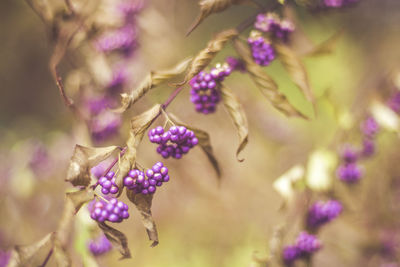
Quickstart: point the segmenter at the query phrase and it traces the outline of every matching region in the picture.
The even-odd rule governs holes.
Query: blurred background
[[[257,266],[257,259],[269,255],[271,239],[279,226],[284,227],[283,243],[291,243],[301,229],[308,198],[327,198],[334,187],[336,196],[344,202],[345,210],[339,218],[319,233],[325,247],[314,257],[313,266],[379,266],[387,262],[397,262],[400,219],[399,215],[400,179],[398,161],[400,157],[398,131],[383,129],[378,137],[376,154],[364,164],[364,176],[359,185],[349,188],[337,183],[333,166],[328,177],[330,185],[326,191],[310,193],[305,180],[299,184],[289,201],[272,186],[275,180],[295,165],[303,166],[308,176],[307,167],[314,152],[322,150],[329,154],[331,164],[337,164],[337,154],[342,143],[359,143],[361,138],[359,125],[369,112],[372,100],[384,103],[396,92],[395,82],[400,54],[400,2],[395,0],[360,0],[359,4],[348,8],[311,13],[303,7],[286,8],[284,12],[296,25],[292,48],[301,55],[310,43],[318,44],[339,31],[343,31],[333,53],[303,58],[317,102],[317,115],[313,115],[312,106],[304,98],[279,62],[275,61],[265,69],[278,83],[280,89],[294,105],[311,119],[287,118],[274,109],[244,73],[235,72],[224,82],[240,98],[249,120],[249,143],[242,154],[245,161],[240,163],[234,158],[238,143],[236,130],[221,104],[212,115],[196,114],[187,87],[167,109],[186,123],[205,130],[210,134],[214,152],[222,167],[223,175],[220,181],[203,153],[197,147],[180,160],[170,159],[164,161],[170,170],[171,182],[159,189],[153,200],[153,215],[158,227],[160,244],[152,249],[137,211],[130,203],[131,218],[115,227],[127,235],[133,258],[118,262],[119,254],[116,250],[95,259],[100,266]],[[6,252],[15,245],[32,243],[57,228],[63,205],[65,192],[73,187],[64,181],[69,161],[75,144],[103,146],[110,145],[123,146],[129,133],[129,118],[166,99],[173,89],[167,85],[160,86],[149,93],[121,118],[110,118],[118,122],[118,129],[108,136],[94,134],[107,117],[98,117],[86,125],[78,121],[63,102],[48,67],[53,51],[52,33],[26,1],[2,0],[0,4],[0,59],[0,249]],[[116,67],[121,61],[125,71],[123,88],[113,92],[111,106],[117,106],[119,90],[131,90],[152,70],[167,68],[202,49],[216,32],[235,26],[257,11],[253,4],[236,6],[208,18],[189,36],[184,35],[199,11],[197,0],[149,0],[134,14],[135,47],[127,59],[122,60],[123,56],[107,55],[107,62]],[[85,38],[98,41],[103,29],[113,28],[113,15],[105,2],[103,9],[90,16],[94,30],[83,35],[77,34],[60,65],[60,72],[66,86],[66,93],[81,106],[85,106],[88,98],[97,98],[116,76],[97,57],[95,45],[85,44]],[[81,259],[89,239],[98,234],[84,207],[77,217],[74,242],[70,248],[74,266],[83,266]],[[148,168],[161,158],[146,137],[139,149],[138,161]],[[229,44],[211,64],[222,62],[235,52]],[[89,75],[95,76],[96,83],[87,82]],[[390,237],[390,252],[386,251],[387,237]],[[161,117],[154,125],[164,125]],[[250,28],[241,35],[247,39]],[[51,258],[47,266],[55,266]]]

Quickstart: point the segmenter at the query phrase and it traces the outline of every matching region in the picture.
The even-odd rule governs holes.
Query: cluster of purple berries
[[[103,200],[100,200],[94,203],[93,203],[90,215],[92,219],[97,221],[100,222],[108,221],[113,222],[122,222],[122,220],[129,218],[128,205],[120,201],[119,202],[116,198],[112,198],[107,202]]]
[[[333,8],[340,8],[345,7],[358,2],[360,0],[323,0],[322,6],[323,5],[324,7]]]
[[[95,239],[89,241],[88,247],[89,251],[95,256],[103,255],[104,254],[108,252],[112,249],[112,245],[110,241],[108,240],[104,234],[103,234],[98,237]]]
[[[266,14],[259,14],[256,19],[256,21],[254,25],[254,28],[262,32],[266,33],[270,33],[271,37],[279,39],[285,42],[287,42],[291,33],[293,32],[295,28],[293,24],[289,21],[285,19],[281,19],[274,13],[268,13]]]
[[[264,66],[268,66],[275,58],[275,52],[273,47],[271,43],[268,41],[256,31],[253,31],[248,39],[248,43],[251,49],[253,60],[259,65]]]
[[[241,59],[235,57],[229,56],[225,60],[228,65],[229,65],[232,70],[232,71],[236,71],[245,72],[246,71],[246,67],[245,62]]]
[[[309,256],[317,251],[322,247],[321,243],[317,238],[316,236],[309,234],[306,232],[301,232],[297,238],[295,244],[296,245],[292,245],[286,246],[283,250],[283,260],[286,265],[290,265],[294,263],[294,261],[300,258],[304,258]]]
[[[324,224],[329,222],[338,217],[340,213],[341,213],[343,208],[341,203],[338,201],[334,200],[330,200],[326,202],[319,201],[313,204],[310,208],[308,212],[307,221],[307,225],[311,228],[315,229],[323,225]]]
[[[190,130],[183,126],[172,126],[167,132],[160,126],[159,126],[151,130],[150,130],[148,134],[150,142],[158,144],[157,151],[163,158],[167,158],[172,157],[176,159],[180,159],[183,155],[189,152],[189,150],[198,144],[198,140],[193,131]]]
[[[109,193],[114,194],[118,193],[119,189],[115,182],[115,176],[114,178],[115,173],[113,171],[109,171],[105,176],[99,178],[98,182],[101,187],[101,191],[104,195],[111,194]]]
[[[212,113],[216,111],[216,106],[220,101],[221,99],[219,91],[220,84],[224,79],[226,77],[230,75],[233,69],[227,64],[217,64],[215,68],[211,69],[210,73],[202,71],[193,78],[192,78],[190,82],[191,90],[191,101],[195,106],[196,111],[201,113],[206,114]]]
[[[169,182],[170,178],[168,174],[168,167],[164,166],[162,162],[158,162],[150,169],[146,169],[146,174],[141,171],[136,169],[132,170],[128,173],[128,176],[124,178],[123,182],[126,187],[130,190],[134,190],[135,193],[148,194],[153,194],[156,190],[156,186],[161,186],[165,182]]]
[[[367,117],[367,119],[362,123],[361,128],[363,135],[363,147],[362,154],[364,157],[368,157],[373,155],[375,151],[375,144],[374,140],[376,136],[376,135],[379,131],[379,126],[375,119],[372,117]]]

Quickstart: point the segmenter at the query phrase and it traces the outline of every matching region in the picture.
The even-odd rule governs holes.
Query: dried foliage
[[[161,111],[161,104],[157,104],[150,109],[135,117],[131,121],[131,129],[129,138],[127,142],[127,149],[124,155],[121,159],[119,165],[119,171],[116,179],[116,183],[120,189],[119,191],[119,195],[122,193],[123,179],[127,174],[135,165],[136,158],[137,148],[142,140],[145,132],[150,126],[153,121],[157,118]]]
[[[244,60],[248,72],[250,76],[262,93],[271,103],[274,107],[283,113],[288,116],[296,116],[305,118],[287,99],[285,95],[278,91],[278,86],[274,80],[265,72],[262,69],[262,68],[253,61],[249,48],[245,45],[239,40],[235,40],[234,45],[235,48],[240,57]]]
[[[283,43],[274,43],[274,48],[278,55],[279,59],[289,74],[296,85],[298,86],[305,96],[307,100],[314,104],[315,104],[315,99],[311,88],[308,79],[307,73],[305,68],[302,62],[291,48]]]
[[[75,186],[83,186],[87,187],[91,183],[90,168],[96,165],[107,158],[115,151],[118,149],[116,146],[102,147],[97,148],[89,147],[85,147],[80,145],[76,145],[73,154],[71,158],[67,176],[66,181],[71,182]]]
[[[184,72],[187,68],[192,59],[190,58],[182,61],[176,65],[169,69],[160,71],[151,71],[144,79],[136,89],[129,94],[125,93],[121,94],[122,100],[122,106],[114,111],[120,113],[125,111],[133,104],[137,101],[143,96],[150,90],[159,85],[171,79]]]
[[[228,29],[217,34],[213,39],[208,42],[207,47],[200,51],[193,60],[186,75],[184,80],[178,85],[183,85],[191,79],[207,66],[212,60],[224,47],[228,42],[238,35],[238,31],[235,29]]]
[[[219,165],[218,161],[214,155],[209,134],[207,132],[197,128],[193,127],[182,122],[178,119],[178,117],[172,114],[169,114],[170,119],[176,124],[181,126],[185,126],[187,129],[192,130],[198,139],[199,141],[198,145],[199,144],[205,154],[212,165],[216,173],[218,178],[221,178],[222,173]]]
[[[245,159],[239,159],[239,154],[244,148],[248,142],[248,123],[247,118],[242,105],[237,97],[227,87],[223,86],[221,88],[221,95],[224,105],[228,112],[237,130],[239,137],[239,145],[236,152],[236,156],[239,162]]]
[[[153,194],[148,195],[138,194],[137,194],[130,190],[128,190],[127,195],[129,199],[136,207],[139,211],[141,216],[141,219],[143,224],[146,229],[149,238],[152,242],[151,247],[155,246],[159,243],[157,230],[156,225],[152,216],[151,209]]]
[[[199,15],[188,31],[187,34],[188,35],[207,17],[212,14],[215,13],[221,12],[225,10],[231,6],[231,5],[238,4],[239,4],[246,1],[244,0],[203,0],[199,2],[200,9],[200,13]]]
[[[98,225],[100,228],[104,233],[107,238],[113,245],[121,254],[122,255],[121,259],[130,258],[131,258],[131,254],[128,245],[127,239],[125,235],[121,232],[112,227],[111,227],[105,223],[100,223],[99,221]]]

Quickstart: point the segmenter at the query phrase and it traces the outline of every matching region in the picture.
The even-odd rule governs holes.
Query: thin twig
[[[53,248],[51,248],[44,261],[40,267],[45,267],[46,265],[53,253]]]

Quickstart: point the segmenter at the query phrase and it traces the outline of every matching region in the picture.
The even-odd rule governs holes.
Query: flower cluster
[[[341,203],[338,201],[334,200],[330,200],[326,202],[319,201],[313,204],[310,208],[308,212],[307,221],[307,225],[311,228],[315,229],[331,221],[337,217],[341,213],[343,208]]]
[[[293,32],[295,28],[293,23],[288,20],[284,19],[280,19],[275,13],[269,13],[265,14],[259,14],[256,19],[254,26],[254,28],[262,32],[270,34],[270,37],[278,39],[287,42],[291,33]]]
[[[147,194],[153,194],[156,190],[156,186],[161,186],[164,182],[168,182],[170,178],[168,174],[168,167],[164,166],[162,162],[157,162],[152,168],[147,170],[145,176],[145,173],[141,171],[136,169],[132,170],[128,173],[128,176],[124,178],[123,182],[127,189],[132,190],[136,193]]]
[[[224,79],[226,77],[230,75],[232,71],[231,67],[227,64],[217,64],[215,68],[211,69],[210,73],[202,71],[197,75],[191,79],[190,83],[191,89],[191,102],[194,103],[196,111],[201,113],[206,114],[212,113],[216,111],[216,106],[220,101],[221,99],[219,90],[220,84]]]
[[[271,43],[264,38],[260,33],[256,31],[252,31],[247,41],[251,49],[253,60],[259,65],[264,66],[268,66],[275,58],[275,52],[273,47]]]
[[[108,252],[112,249],[112,245],[110,241],[108,240],[104,234],[101,235],[95,239],[89,241],[88,246],[89,251],[95,256],[103,255],[104,254]]]
[[[106,176],[101,177],[98,181],[99,185],[102,187],[101,192],[105,195],[110,194],[108,193],[114,194],[118,193],[119,189],[115,182],[115,176],[114,178],[115,173],[111,171],[107,173]]]
[[[193,131],[190,130],[183,126],[172,126],[167,132],[160,126],[159,126],[151,130],[150,130],[148,134],[150,142],[154,143],[159,144],[156,151],[164,158],[168,158],[172,156],[173,158],[177,159],[181,158],[185,154],[189,152],[189,150],[198,144],[198,140]]]
[[[323,7],[334,8],[340,8],[345,7],[358,2],[360,0],[323,0],[322,5]]]
[[[114,222],[122,222],[122,220],[129,218],[128,205],[122,202],[115,198],[111,198],[107,203],[105,200],[100,200],[96,202],[92,203],[91,207],[89,207],[91,213],[90,215],[92,219],[101,222],[107,221]]]
[[[297,238],[295,244],[296,245],[290,245],[286,246],[283,250],[283,255],[282,255],[284,263],[287,265],[291,265],[295,261],[300,258],[304,258],[309,256],[317,251],[322,247],[321,243],[317,238],[316,236],[309,234],[306,232],[301,232]]]

